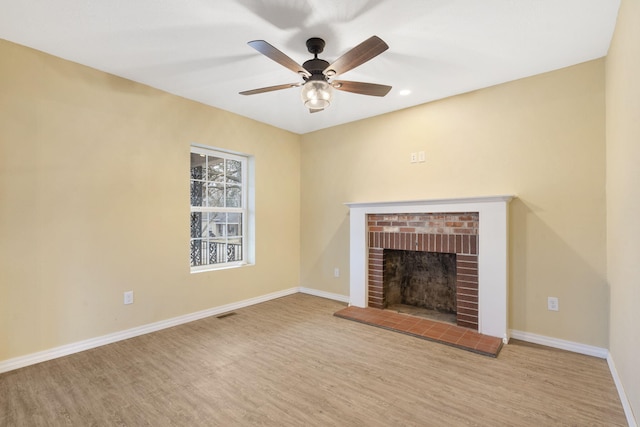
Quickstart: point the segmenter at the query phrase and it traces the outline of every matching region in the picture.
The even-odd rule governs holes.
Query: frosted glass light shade
[[[333,91],[333,87],[325,81],[321,80],[310,80],[304,84],[302,89],[301,94],[305,107],[312,109],[323,109],[329,106],[332,98]]]

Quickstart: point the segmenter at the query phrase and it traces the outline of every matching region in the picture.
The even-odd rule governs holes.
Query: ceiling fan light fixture
[[[291,83],[265,87],[239,92],[242,95],[252,95],[302,86],[301,97],[305,107],[312,113],[322,111],[331,104],[334,89],[363,95],[382,97],[390,91],[391,86],[369,83],[350,81],[339,81],[333,80],[329,82],[334,76],[342,74],[372,59],[388,49],[388,45],[377,36],[373,36],[346,52],[331,64],[327,61],[317,57],[323,51],[325,44],[323,39],[316,37],[309,38],[306,43],[308,52],[313,54],[313,58],[306,61],[301,65],[270,44],[263,40],[254,40],[247,43],[260,53],[302,77],[303,83]]]
[[[319,109],[323,109],[329,106],[331,102],[333,94],[333,87],[327,82],[323,80],[309,80],[304,84],[301,92],[301,96],[305,107],[315,110]]]

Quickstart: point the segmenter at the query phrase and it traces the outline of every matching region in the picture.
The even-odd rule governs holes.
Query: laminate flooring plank
[[[626,419],[605,360],[514,340],[494,359],[445,345],[335,317],[332,313],[344,307],[342,303],[303,294],[297,294],[245,308],[223,318],[211,317],[24,368],[0,375],[0,426],[427,426],[626,426]]]

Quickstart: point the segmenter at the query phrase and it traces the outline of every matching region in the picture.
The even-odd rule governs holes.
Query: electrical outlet
[[[548,297],[548,310],[553,311],[558,311],[559,309],[559,302],[557,297]]]
[[[124,303],[125,305],[129,304],[133,304],[134,300],[134,298],[133,291],[126,291],[128,292],[124,292]]]
[[[334,268],[334,277],[338,278],[340,275],[340,273],[339,268],[335,267],[337,268]]]
[[[417,153],[414,152],[410,154],[410,162],[412,163],[416,163],[418,161],[418,157]]]

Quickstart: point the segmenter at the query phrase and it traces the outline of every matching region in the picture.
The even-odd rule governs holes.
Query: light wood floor
[[[226,318],[209,318],[0,375],[0,426],[110,426],[231,426],[240,425],[297,426],[626,426],[623,410],[605,360],[515,341],[504,347],[496,359],[332,316],[345,304],[307,295],[298,294],[239,310]]]

